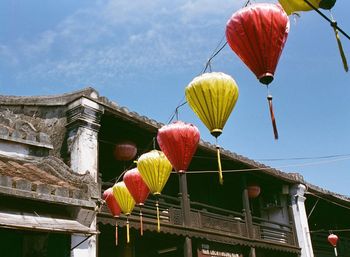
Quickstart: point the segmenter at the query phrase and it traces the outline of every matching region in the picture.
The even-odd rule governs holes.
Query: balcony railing
[[[190,213],[191,223],[191,227],[213,232],[218,231],[245,238],[248,238],[248,228],[246,224],[245,217],[243,213],[228,210],[196,202],[190,202],[191,208]],[[285,224],[271,221],[253,216],[253,234],[250,238],[268,242],[272,242],[289,245],[290,246],[296,246],[293,227],[291,224]],[[183,226],[183,218],[180,199],[173,197],[162,195],[159,198],[160,220],[164,224]],[[155,202],[155,198],[149,199],[146,202],[142,209],[144,220],[155,223],[156,211]],[[137,207],[133,213],[133,215],[138,215]]]

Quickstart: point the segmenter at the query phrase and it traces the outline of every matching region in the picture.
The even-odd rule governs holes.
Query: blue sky
[[[102,0],[98,1],[72,0],[1,0],[0,5],[0,84],[0,94],[21,95],[39,95],[58,94],[77,90],[87,86],[92,86],[109,99],[156,120],[166,123],[177,105],[183,99],[185,86],[199,73],[224,34],[226,22],[231,15],[246,2],[239,0],[154,0],[150,1]],[[342,194],[350,195],[348,187],[350,180],[350,77],[343,70],[333,31],[329,25],[314,12],[304,12],[300,18],[291,18],[291,30],[271,87],[280,139],[274,141],[266,99],[266,90],[231,50],[227,47],[212,61],[213,71],[221,71],[231,75],[237,82],[240,89],[240,97],[220,139],[220,143],[224,148],[288,172],[300,172],[308,182]],[[346,32],[350,33],[350,1],[338,0],[332,12],[338,23]],[[187,105],[180,109],[180,119],[197,124],[205,141],[214,142],[208,132]],[[336,158],[301,160],[289,160],[298,157],[317,157],[331,155],[346,155]],[[343,46],[350,62],[350,41],[342,37]],[[281,161],[268,161],[275,158],[290,159]]]

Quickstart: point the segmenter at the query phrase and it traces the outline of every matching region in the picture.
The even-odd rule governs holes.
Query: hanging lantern
[[[282,6],[286,13],[289,15],[296,12],[303,11],[309,11],[314,9],[303,0],[279,0],[279,2]],[[337,0],[308,0],[311,4],[317,8],[320,8],[328,10],[332,8],[335,4]]]
[[[150,192],[150,191],[146,184],[143,180],[137,168],[135,168],[128,171],[124,174],[123,180],[127,188],[134,199],[137,205],[139,206],[140,210],[140,229],[141,237],[143,234],[143,222],[142,207]]]
[[[335,256],[338,256],[337,251],[337,247],[336,249],[338,238],[338,236],[332,233],[332,234],[329,235],[328,238],[329,243],[334,247],[334,250]]]
[[[247,186],[248,196],[248,197],[252,199],[252,198],[256,198],[260,195],[261,189],[259,185],[255,184],[251,184]]]
[[[113,192],[113,188],[107,188],[109,189],[105,190],[102,196],[102,198],[106,203],[108,208],[114,217],[119,217],[121,213],[121,210],[119,205],[114,196]],[[116,225],[115,240],[117,246],[118,244],[118,225],[116,220]]]
[[[232,77],[226,74],[218,72],[214,72],[210,73],[205,73],[193,79],[191,83],[186,88],[185,92],[187,101],[192,109],[205,125],[216,139],[220,136],[225,125],[237,101],[239,93],[238,86]],[[219,174],[219,180],[222,185],[223,179],[220,156],[220,148],[217,143],[217,151]]]
[[[181,121],[177,121],[173,123],[162,127],[158,131],[157,140],[159,145],[161,149],[168,159],[174,168],[178,173],[184,173],[187,169],[197,148],[200,138],[200,134],[198,128],[192,124],[185,123]]]
[[[164,187],[171,173],[172,168],[171,164],[164,154],[163,152],[157,150],[153,150],[140,156],[137,162],[137,167],[144,181],[147,185],[151,193],[156,196],[160,195],[162,190]],[[158,198],[156,199],[157,221],[157,227],[158,233],[160,230],[159,204]]]
[[[129,161],[135,158],[135,157],[137,153],[137,147],[135,143],[128,141],[125,141],[118,143],[115,145],[114,152],[114,156],[116,160],[123,161]]]
[[[129,219],[128,219],[134,207],[135,203],[135,202],[132,196],[128,190],[124,182],[117,182],[113,187],[113,193],[115,198],[119,204],[120,207],[123,213],[126,215],[127,219],[126,225],[127,231],[127,243],[131,242],[130,241],[129,223]]]
[[[289,20],[287,15],[280,5],[265,3],[258,3],[245,7],[234,13],[227,23],[226,30],[227,41],[232,49],[256,76],[261,83],[268,86],[273,80],[277,64],[288,36],[289,28]],[[267,96],[274,133],[275,139],[278,139],[278,133],[272,105],[272,95]]]

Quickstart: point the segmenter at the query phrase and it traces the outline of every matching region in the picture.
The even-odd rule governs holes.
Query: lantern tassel
[[[159,206],[159,202],[157,198],[156,202],[156,206],[157,218],[157,232],[160,232],[160,219]]]
[[[274,114],[272,101],[273,97],[270,95],[268,95],[267,98],[269,106],[270,113],[272,125],[273,127],[274,137],[276,141],[278,138],[278,132],[275,118]]]
[[[219,175],[219,182],[222,186],[223,184],[223,177],[222,170],[221,161],[220,152],[220,148],[217,144],[216,148],[217,150],[217,159],[218,163]]]
[[[337,249],[335,246],[334,249],[335,256],[338,256]]]
[[[126,225],[127,231],[127,243],[131,242],[130,241],[130,228],[128,216],[127,217]]]
[[[337,27],[337,22],[332,20],[331,25],[333,27],[334,31],[338,46],[340,54],[343,64],[344,69],[347,73],[348,71],[348,65],[347,61],[343,48],[340,38],[339,33]]]
[[[118,244],[118,223],[116,222],[115,238],[115,243],[117,247]]]
[[[139,212],[140,220],[140,235],[143,236],[143,218],[142,209],[142,205],[138,206],[140,207],[140,214]]]

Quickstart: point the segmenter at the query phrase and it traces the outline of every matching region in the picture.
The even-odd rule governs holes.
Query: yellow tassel
[[[143,216],[142,211],[142,207],[140,204],[140,215],[139,213],[140,219],[140,235],[143,236]]]
[[[216,146],[217,150],[217,158],[218,162],[219,176],[219,182],[222,186],[223,184],[223,179],[222,168],[221,164],[220,151],[220,147],[218,146]]]
[[[131,242],[130,241],[130,233],[129,228],[130,230],[129,225],[129,221],[127,216],[126,229],[127,227],[127,243]]]
[[[159,207],[159,203],[157,199],[156,204],[157,218],[157,232],[160,232],[160,220]]]
[[[341,57],[345,71],[348,72],[348,66],[347,61],[342,45],[339,35],[338,30],[336,27],[337,22],[333,21],[332,26],[334,30],[338,46]]]

